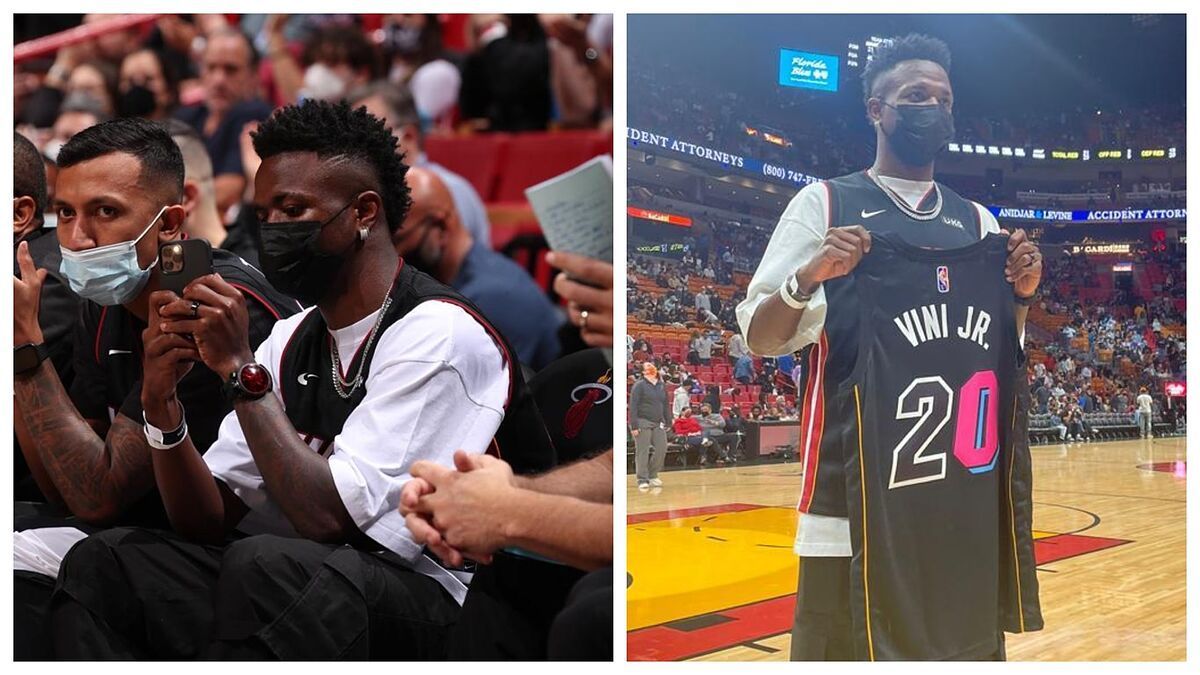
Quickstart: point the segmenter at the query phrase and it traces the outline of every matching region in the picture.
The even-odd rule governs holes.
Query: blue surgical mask
[[[72,290],[80,296],[103,306],[116,306],[132,300],[144,287],[157,258],[145,270],[139,267],[136,248],[138,243],[153,227],[167,207],[165,205],[137,238],[132,240],[81,251],[72,251],[60,246],[62,261],[59,269],[67,279]]]

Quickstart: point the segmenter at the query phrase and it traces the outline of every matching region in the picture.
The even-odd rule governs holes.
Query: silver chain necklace
[[[938,185],[934,181],[934,188],[936,195],[936,200],[932,208],[926,212],[913,208],[898,194],[880,180],[873,170],[869,169],[867,175],[885,194],[898,208],[912,218],[924,221],[930,221],[938,216],[942,207],[942,194]]]
[[[363,383],[364,379],[363,373],[365,365],[369,359],[370,351],[379,331],[383,319],[392,301],[390,291],[380,309],[371,331],[361,353],[362,357],[353,380],[347,382],[342,376],[342,368],[336,339],[329,340],[332,365],[332,380],[334,389],[338,396],[344,400],[350,398]]]

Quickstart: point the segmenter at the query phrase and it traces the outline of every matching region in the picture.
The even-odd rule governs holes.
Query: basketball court
[[[1009,660],[1064,661],[1089,660],[1153,661],[1186,659],[1185,637],[1185,438],[1033,447],[1036,555],[1045,630],[1007,638]],[[663,472],[664,488],[639,493],[632,476],[628,476],[627,576],[628,659],[633,660],[788,660],[798,560],[792,552],[801,465],[792,463]]]

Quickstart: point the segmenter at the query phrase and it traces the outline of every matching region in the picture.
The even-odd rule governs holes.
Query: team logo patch
[[[606,402],[612,398],[613,392],[609,384],[613,378],[611,369],[594,383],[587,383],[575,387],[571,393],[571,397],[574,402],[569,408],[563,420],[563,434],[565,438],[570,439],[575,438],[582,430],[588,418],[593,407]]]
[[[948,293],[950,290],[950,284],[948,268],[947,266],[938,266],[936,272],[937,288],[940,293]]]

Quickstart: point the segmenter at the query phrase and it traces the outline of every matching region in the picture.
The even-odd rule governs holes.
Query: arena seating
[[[445,137],[428,137],[425,142],[425,149],[430,159],[467,178],[487,204],[524,201],[526,188],[567,171],[598,155],[612,153],[612,132],[584,131],[556,131],[558,132],[512,134],[498,133]]]

